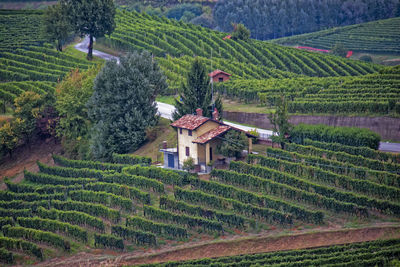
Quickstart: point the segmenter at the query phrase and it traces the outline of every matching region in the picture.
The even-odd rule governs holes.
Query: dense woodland
[[[226,31],[232,31],[232,23],[243,23],[246,27],[250,29],[252,38],[264,40],[269,39],[316,31],[328,28],[353,24],[387,18],[400,15],[400,2],[397,0],[354,0],[350,1],[336,0],[289,0],[285,1],[267,0],[220,0],[216,5],[213,12],[215,21],[219,29]]]

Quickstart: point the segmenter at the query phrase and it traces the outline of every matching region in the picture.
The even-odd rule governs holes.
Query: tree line
[[[349,1],[335,0],[288,0],[284,1],[266,0],[220,0],[216,5],[213,11],[214,20],[219,30],[230,32],[232,29],[232,23],[242,23],[251,30],[251,34],[252,38],[264,40],[322,30],[323,29],[360,23],[387,18],[400,15],[400,2],[397,0],[353,0]]]

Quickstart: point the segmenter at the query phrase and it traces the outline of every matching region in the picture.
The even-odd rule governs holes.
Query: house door
[[[210,157],[210,161],[212,161],[213,160],[212,155],[212,148],[210,145],[209,151]]]
[[[172,154],[168,154],[168,167],[170,168],[174,168],[174,155]]]

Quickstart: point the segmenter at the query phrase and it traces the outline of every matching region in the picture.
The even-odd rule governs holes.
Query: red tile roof
[[[228,73],[218,69],[216,70],[215,70],[207,75],[211,76],[209,77],[214,77],[219,74],[224,74],[228,76],[230,76],[232,75]]]
[[[196,138],[193,142],[194,143],[204,144],[219,136],[224,133],[233,128],[227,125],[219,125],[218,127],[211,130]]]
[[[211,120],[212,119],[205,117],[196,115],[188,114],[182,117],[171,124],[171,126],[175,127],[182,128],[190,130],[194,130],[209,120]]]

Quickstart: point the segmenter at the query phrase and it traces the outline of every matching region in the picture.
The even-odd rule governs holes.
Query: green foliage
[[[23,239],[18,239],[6,237],[0,237],[0,247],[9,249],[10,250],[17,250],[25,252],[33,255],[40,259],[43,259],[43,250],[37,245],[31,242],[22,240]]]
[[[270,0],[257,1],[245,0],[221,0],[216,3],[213,12],[214,18],[219,29],[226,31],[231,30],[231,22],[243,23],[250,28],[253,38],[264,40],[277,38],[285,36],[292,36],[298,34],[318,31],[324,29],[347,25],[393,17],[395,14],[395,10],[398,0],[389,0],[379,3],[374,0],[369,0],[346,2],[339,0],[334,0],[318,2],[311,0],[295,1],[290,3],[286,2]],[[378,39],[382,39],[381,35],[377,35]],[[330,39],[336,40],[335,36]],[[395,27],[391,30],[395,31]]]
[[[61,223],[56,220],[44,219],[36,217],[32,218],[28,218],[18,217],[17,220],[18,224],[23,227],[36,229],[40,230],[44,230],[55,233],[62,232],[78,240],[83,242],[87,242],[88,238],[88,232],[85,230],[77,226],[74,226],[68,223]]]
[[[399,245],[400,239],[390,239],[388,240],[380,240],[339,245],[309,249],[301,249],[245,255],[230,256],[215,258],[207,258],[184,261],[163,263],[156,265],[161,267],[174,266],[223,266],[227,265],[248,266],[290,266],[294,265],[311,266],[322,266],[326,265],[341,266],[389,266],[398,262],[397,258],[400,253]],[[144,266],[149,267],[154,265],[149,264]]]
[[[157,109],[154,101],[157,95],[163,92],[167,87],[164,77],[157,64],[149,53],[145,52],[140,54],[135,53],[122,57],[119,64],[115,61],[107,62],[96,78],[94,88],[94,92],[88,103],[88,111],[90,119],[94,122],[93,133],[91,139],[91,152],[95,158],[110,158],[113,153],[124,153],[136,150],[145,139],[145,130],[150,126],[154,126],[157,122]]]
[[[365,128],[347,127],[337,127],[322,125],[313,125],[299,124],[292,129],[291,133],[291,140],[296,143],[303,143],[306,138],[317,141],[328,142],[334,142],[346,145],[353,146],[364,146],[369,147],[373,149],[378,149],[380,140],[380,136],[376,133],[370,130]]]
[[[56,130],[58,136],[62,138],[62,143],[64,148],[71,157],[88,157],[88,137],[91,124],[90,120],[88,118],[88,111],[86,104],[93,92],[94,80],[101,66],[96,67],[93,67],[86,71],[81,71],[77,68],[69,74],[62,82],[57,85],[56,94],[56,100],[55,107],[60,116],[60,120]]]
[[[95,242],[95,246],[98,247],[113,248],[122,249],[120,250],[124,249],[124,244],[122,238],[117,237],[113,235],[105,234],[96,234],[95,232],[94,236]]]
[[[50,232],[33,229],[29,228],[13,226],[7,225],[2,227],[3,234],[7,237],[22,238],[38,242],[43,242],[47,243],[52,246],[61,248],[67,251],[71,250],[69,242],[65,240],[60,236],[56,234]]]
[[[88,35],[90,42],[89,42],[87,59],[92,61],[93,38],[98,38],[103,36],[106,34],[111,34],[115,27],[114,17],[116,12],[113,0],[62,0],[61,3],[67,11],[69,17],[69,21],[74,31],[82,36]]]
[[[192,157],[188,157],[188,158],[184,160],[182,167],[183,170],[189,171],[193,171],[195,169],[194,160]]]
[[[112,234],[117,235],[125,239],[125,240],[129,240],[135,242],[136,245],[149,245],[153,246],[157,244],[155,234],[146,232],[139,231],[129,228],[122,226],[116,225],[111,227],[111,230]]]
[[[169,236],[175,238],[183,238],[187,237],[187,230],[184,228],[174,225],[154,222],[141,217],[135,216],[131,217],[126,218],[126,226],[141,230],[148,232],[150,232],[161,235]]]
[[[58,51],[62,51],[62,46],[64,45],[72,30],[72,26],[70,23],[68,16],[68,9],[65,2],[62,1],[50,6],[46,9],[44,17],[45,29],[49,37],[52,42],[56,41],[56,47]]]
[[[348,49],[341,43],[336,43],[333,47],[332,46],[331,53],[337,56],[344,57],[346,57]]]
[[[1,248],[0,246],[0,261],[2,262],[6,262],[4,263],[10,264],[14,262],[14,257],[12,252],[10,252],[4,248]]]
[[[15,124],[19,122],[20,121],[16,121],[11,123],[7,121],[0,128],[0,148],[1,154],[9,153],[10,157],[12,156],[12,151],[18,146],[20,139],[20,133],[18,128]]]
[[[114,163],[125,164],[134,165],[138,164],[146,166],[150,166],[152,161],[150,157],[133,155],[134,154],[121,154],[113,153],[112,156],[112,162]]]
[[[362,156],[366,158],[369,158],[377,160],[391,162],[396,163],[400,163],[400,155],[395,153],[385,152],[380,151],[372,149],[368,147],[358,147],[345,145],[338,143],[330,143],[326,142],[314,141],[310,139],[304,139],[304,145],[317,147],[323,149],[335,151],[339,152],[343,152],[354,155]]]
[[[247,140],[246,136],[243,132],[234,130],[230,130],[224,135],[223,135],[221,143],[217,146],[217,152],[227,157],[233,157],[240,158],[242,154],[242,151],[246,148],[247,144]]]
[[[339,42],[346,46],[349,50],[361,52],[378,54],[383,53],[395,54],[399,53],[400,49],[396,40],[398,39],[400,34],[397,30],[400,26],[400,19],[398,15],[397,17],[383,20],[373,20],[370,22],[340,27],[328,28],[324,30],[315,32],[277,39],[273,41],[274,43],[288,45],[301,45],[323,49],[331,49],[335,43]]]
[[[269,114],[268,118],[273,126],[273,132],[279,134],[276,136],[272,136],[272,140],[275,142],[279,142],[281,143],[285,141],[286,137],[286,135],[289,135],[293,126],[288,122],[290,118],[288,114],[288,104],[286,98],[282,96],[276,100],[276,108],[275,113]]]
[[[235,40],[240,40],[247,41],[250,37],[250,30],[246,28],[243,24],[239,23],[240,24],[234,24],[234,29],[232,34],[232,38]]]
[[[19,96],[14,100],[15,110],[15,115],[16,119],[19,119],[18,124],[18,129],[20,133],[24,136],[27,143],[30,144],[31,135],[32,135],[36,128],[36,118],[38,117],[39,111],[42,101],[40,95],[30,91],[26,91]]]
[[[176,110],[173,114],[174,121],[187,114],[194,114],[199,107],[203,110],[203,116],[207,117],[211,117],[211,110],[210,110],[212,98],[211,91],[210,80],[207,74],[206,68],[199,58],[195,58],[195,59],[187,75],[187,84],[182,84],[182,88],[179,95],[179,99],[175,99],[175,104]]]

